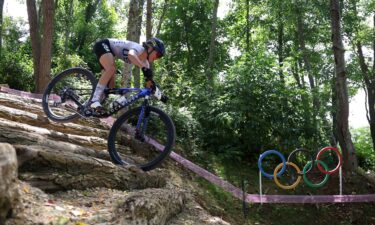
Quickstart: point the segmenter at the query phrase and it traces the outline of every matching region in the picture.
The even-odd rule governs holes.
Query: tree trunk
[[[331,20],[332,40],[335,63],[335,68],[337,83],[337,99],[338,103],[337,120],[337,133],[340,145],[343,153],[344,161],[344,169],[347,171],[353,171],[357,168],[358,164],[353,143],[352,142],[348,124],[349,108],[347,82],[345,59],[344,55],[345,51],[343,45],[341,34],[340,23],[340,9],[339,0],[331,0],[330,3]]]
[[[375,145],[375,107],[375,88],[373,84],[371,86],[367,87],[367,96],[368,108],[368,112],[369,116],[367,117],[369,121],[371,135],[373,146],[374,149]]]
[[[297,29],[299,45],[303,60],[305,69],[307,73],[310,85],[310,87],[312,91],[313,104],[313,108],[312,112],[313,112],[312,118],[314,129],[318,130],[318,124],[317,115],[319,114],[320,108],[320,104],[318,91],[315,82],[312,70],[309,54],[306,47],[305,40],[305,32],[303,28],[304,27],[303,20],[303,11],[302,13],[298,7],[297,8]],[[318,141],[317,139],[316,142]]]
[[[374,79],[375,79],[375,38],[373,41],[373,69],[372,71]],[[373,142],[373,151],[375,151],[375,124],[374,127],[371,129],[374,129],[374,131],[371,131],[371,134]],[[373,95],[372,94],[372,99],[374,106],[375,104],[375,87],[373,86],[371,87],[373,87],[371,91]],[[374,11],[373,20],[373,27],[375,30],[375,13]],[[375,112],[374,115],[373,119],[375,122]],[[369,101],[370,103],[370,98]],[[375,105],[373,108],[374,109]]]
[[[283,52],[283,48],[284,40],[283,42],[284,32],[284,25],[282,20],[281,22],[281,11],[279,14],[280,20],[278,24],[278,44],[277,48],[278,56],[279,72],[279,76],[282,83],[285,84],[285,79],[283,73],[283,59],[284,61]]]
[[[168,4],[168,0],[165,0],[164,3],[162,13],[160,17],[158,27],[157,25],[156,35],[154,36],[158,37],[160,33],[161,26],[164,19],[164,18]]]
[[[150,39],[152,36],[152,0],[147,0],[146,24],[146,39]],[[140,84],[140,76],[137,77],[139,78],[137,81],[135,76],[135,85],[138,85],[139,88]],[[153,63],[150,63],[150,69],[154,70],[153,69]]]
[[[42,7],[43,21],[43,28],[41,32],[40,28],[40,24],[38,20],[38,16],[36,4],[35,0],[26,0],[27,7],[29,23],[33,57],[34,71],[35,82],[36,86],[35,91],[37,93],[43,93],[44,90],[49,81],[50,77],[51,61],[52,40],[53,32],[54,8],[54,0],[43,0],[41,7]],[[43,33],[43,38],[41,37],[41,33]]]
[[[141,28],[142,22],[142,16],[144,0],[131,0],[130,3],[129,11],[128,22],[127,40],[133,41],[139,43],[140,39]],[[130,85],[132,73],[132,66],[129,64],[125,63],[122,71],[123,77],[122,82],[122,86],[127,87],[131,86]],[[139,69],[135,67],[134,71],[135,87],[140,87],[140,80]]]
[[[3,12],[4,0],[0,0],[0,57],[1,59],[2,51],[2,40],[3,34],[2,36],[3,32]]]
[[[42,39],[43,41],[41,47],[40,53],[39,72],[39,81],[38,89],[35,91],[38,93],[43,93],[50,79],[51,66],[52,48],[53,35],[54,21],[54,8],[55,10],[54,0],[44,0],[42,4],[43,10],[42,9],[43,15],[43,30],[42,28],[43,35]]]
[[[331,95],[332,107],[331,111],[332,123],[332,133],[330,141],[330,144],[333,146],[337,146],[338,137],[337,118],[338,120],[337,113],[338,104],[337,99],[337,80],[334,74],[333,73],[333,77],[331,83],[332,94]]]
[[[140,40],[142,24],[143,10],[144,0],[141,0],[140,2],[138,15],[137,22],[137,29],[136,40],[133,40],[138,43],[140,42]],[[136,67],[134,70],[134,87],[136,88],[140,88],[140,69]],[[151,66],[150,68],[152,68]]]
[[[152,0],[147,0],[147,6],[146,27],[146,39],[150,39],[152,36]]]
[[[219,4],[219,0],[215,0],[214,5],[212,21],[211,30],[211,37],[209,51],[207,66],[206,71],[206,75],[209,83],[212,88],[213,88],[214,84],[213,74],[214,64],[214,58],[216,51],[216,43],[215,45],[216,37],[217,17],[217,13]]]
[[[356,50],[362,77],[365,85],[366,99],[367,99],[366,104],[366,114],[370,127],[371,135],[374,148],[375,146],[375,89],[375,57],[374,60],[373,70],[371,73],[369,66],[366,62],[365,57],[362,50],[362,44],[360,40],[355,40],[357,41],[353,41],[353,45]],[[357,6],[357,1],[352,1],[350,6],[351,6],[354,15],[358,15]],[[357,34],[361,31],[357,30],[359,29],[359,23],[349,24],[355,28],[353,33]],[[373,44],[374,58],[375,56],[375,41],[374,39]],[[374,16],[374,28],[375,26],[375,14]],[[353,35],[350,32],[349,36]],[[354,40],[354,37],[349,39]]]
[[[364,54],[363,56],[362,46],[361,42],[357,42],[356,46],[361,70],[367,93],[368,115],[367,117],[369,122],[373,146],[375,146],[375,73],[370,75],[370,71],[367,64],[366,65]]]
[[[191,33],[190,31],[192,19],[188,16],[187,9],[185,11],[184,7],[182,7],[183,19],[182,17],[184,29],[184,33],[183,35],[184,39],[183,41],[185,42],[187,49],[187,70],[189,74],[192,71],[191,58],[193,55],[191,46],[190,41],[189,34]]]
[[[34,76],[36,88],[36,92],[40,89],[39,84],[39,70],[40,54],[41,48],[40,50],[40,45],[41,41],[40,41],[38,17],[36,4],[35,0],[26,0],[27,6],[29,25],[31,42],[33,59],[34,72]]]
[[[250,6],[249,1],[251,0],[246,0],[246,52],[249,53],[250,51],[250,19],[249,21],[250,15]]]

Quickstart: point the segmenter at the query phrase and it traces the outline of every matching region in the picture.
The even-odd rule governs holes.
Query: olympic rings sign
[[[330,175],[338,172],[341,166],[343,161],[342,156],[340,152],[337,148],[333,147],[325,147],[318,152],[314,160],[311,154],[305,149],[296,149],[290,153],[287,160],[285,158],[279,151],[275,150],[269,150],[260,155],[258,162],[258,166],[262,175],[274,180],[274,181],[280,188],[285,189],[293,189],[298,186],[303,177],[304,182],[310,187],[317,188],[321,187],[326,184],[328,180]],[[272,174],[265,172],[263,168],[262,163],[265,157],[272,154],[276,155],[281,158],[282,162],[278,165],[277,165]],[[279,177],[286,171],[287,165],[297,171],[298,176],[294,183],[290,185],[284,185],[279,181]],[[291,162],[294,155],[295,155],[299,152],[307,152],[310,156],[310,160],[304,167],[301,173],[301,170],[295,163]],[[335,168],[329,171],[327,164],[321,160],[322,155],[328,151],[332,151],[336,154],[338,162]],[[325,174],[323,180],[319,183],[314,183],[309,180],[307,176],[308,172],[316,165],[321,173]]]

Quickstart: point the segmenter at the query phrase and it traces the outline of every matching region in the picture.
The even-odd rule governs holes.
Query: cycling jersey
[[[115,57],[116,57],[123,60],[125,62],[130,64],[131,63],[129,59],[128,58],[128,53],[132,48],[136,53],[138,56],[143,50],[144,52],[144,47],[141,45],[137,43],[132,41],[125,40],[111,39],[108,39],[111,51]]]

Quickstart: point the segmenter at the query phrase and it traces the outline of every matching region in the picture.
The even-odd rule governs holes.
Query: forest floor
[[[312,224],[329,225],[375,225],[375,203],[306,204],[246,204],[215,186],[189,172],[185,172],[184,179],[190,185],[195,186],[195,199],[200,204],[194,207],[202,207],[212,215],[219,217],[231,224],[244,225],[251,224],[258,225],[271,225],[275,224],[286,225],[308,225]],[[55,225],[70,224],[80,225],[89,224],[108,224],[116,215],[116,210],[114,206],[118,204],[118,199],[127,195],[127,191],[104,188],[91,188],[84,190],[72,190],[63,192],[47,193],[31,186],[25,182],[20,182],[22,193],[21,202],[19,206],[23,208],[22,218],[17,218],[21,221],[28,220],[42,224],[51,224]],[[327,186],[318,191],[312,191],[303,186],[296,191],[280,191],[272,181],[265,181],[263,185],[266,194],[304,194],[334,194],[338,189],[337,180],[332,179]],[[354,176],[344,181],[344,193],[349,194],[364,194],[375,193],[375,187],[368,183],[361,176]],[[257,188],[248,186],[248,193],[258,193]],[[17,219],[13,221],[7,224],[18,224]]]
[[[233,224],[244,225],[252,224],[267,225],[314,225],[318,224],[323,225],[375,225],[375,202],[363,203],[350,203],[298,204],[254,204],[244,203],[202,179],[198,178],[197,182],[202,186],[202,190],[209,190],[209,192],[201,195],[203,204],[201,205],[210,205],[207,209],[212,215],[225,213],[223,219]],[[317,189],[313,189],[306,186],[303,182],[294,190],[282,190],[271,180],[263,179],[262,186],[263,194],[270,195],[339,195],[339,177],[333,175],[324,187]],[[375,194],[375,186],[369,182],[365,177],[355,174],[343,177],[343,194],[351,195],[360,194]],[[248,173],[250,177],[246,184],[247,193],[251,194],[255,194],[259,193],[259,182],[258,172],[255,168]]]

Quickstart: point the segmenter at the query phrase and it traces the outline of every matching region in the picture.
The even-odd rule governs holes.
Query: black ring
[[[297,174],[301,176],[302,176],[306,174],[312,170],[314,163],[314,158],[311,151],[308,150],[304,148],[299,148],[295,150],[290,153],[287,159],[287,162],[291,162],[292,156],[298,152],[303,152],[308,153],[306,154],[310,156],[310,161],[312,162],[310,168],[306,170],[305,174],[303,171],[299,173]]]

